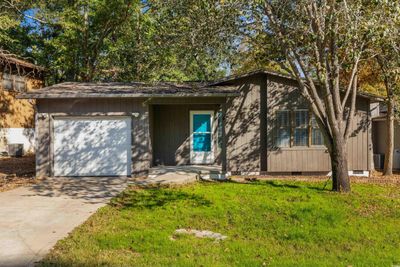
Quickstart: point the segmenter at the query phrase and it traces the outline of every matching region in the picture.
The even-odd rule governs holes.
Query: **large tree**
[[[289,72],[298,82],[302,96],[307,100],[315,116],[322,133],[331,158],[333,190],[350,192],[350,185],[348,171],[347,144],[352,131],[352,124],[355,115],[358,86],[357,76],[360,63],[366,55],[372,27],[364,13],[364,3],[360,0],[347,1],[325,0],[301,0],[297,1],[289,0],[265,0],[255,6],[254,11],[263,13],[265,17],[262,30],[273,36],[278,48],[284,55],[290,67]],[[344,83],[340,75],[345,72],[351,73],[348,79]]]
[[[16,55],[25,56],[29,55],[26,50],[26,47],[29,46],[30,42],[28,35],[31,30],[30,25],[25,23],[20,23],[26,19],[31,19],[29,12],[25,12],[32,6],[32,2],[28,0],[27,1],[19,0],[4,0],[0,2],[0,49],[9,53]]]
[[[380,16],[377,16],[375,21],[376,25],[379,25],[375,33],[373,47],[373,51],[376,60],[380,68],[380,72],[385,86],[386,92],[387,118],[386,116],[387,134],[387,141],[385,155],[384,169],[383,174],[386,175],[392,175],[393,165],[394,139],[394,126],[396,105],[400,91],[400,1],[387,1],[383,0],[378,2],[374,9],[379,11]]]
[[[24,42],[24,53],[36,58],[49,72],[50,84],[67,80],[81,81],[104,80],[124,81],[139,80],[206,80],[225,75],[224,65],[232,54],[234,46],[236,24],[239,19],[241,4],[234,0],[222,1],[204,1],[150,0],[143,1],[135,0],[45,0],[32,1],[6,0],[6,9],[13,11],[17,19],[15,25],[9,25],[13,29],[22,25],[29,27],[25,37],[28,41]]]

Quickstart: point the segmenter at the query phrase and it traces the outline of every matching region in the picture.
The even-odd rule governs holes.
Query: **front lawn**
[[[232,183],[202,183],[179,188],[149,189],[133,189],[127,190],[109,206],[102,208],[84,224],[76,229],[69,237],[59,242],[53,250],[41,264],[45,265],[90,266],[94,265],[115,266],[371,266],[385,266],[400,265],[400,188],[392,186],[385,187],[369,185],[353,184],[353,194],[337,194],[323,189],[322,183],[264,181],[246,184]],[[225,240],[200,239],[193,236],[174,235],[174,231],[179,228],[208,230],[228,236]]]

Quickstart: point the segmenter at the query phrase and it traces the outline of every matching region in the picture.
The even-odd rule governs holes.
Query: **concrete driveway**
[[[78,178],[61,178],[49,178],[36,185],[18,188],[10,191],[0,193],[0,266],[31,266],[45,256],[58,240],[67,236],[69,232],[82,223],[99,208],[107,204],[110,198],[122,191],[127,186],[127,178],[82,177]]]

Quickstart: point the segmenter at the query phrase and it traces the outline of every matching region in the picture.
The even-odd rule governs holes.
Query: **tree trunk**
[[[346,192],[350,192],[351,190],[350,185],[350,181],[348,173],[348,169],[347,152],[345,143],[343,138],[335,138],[332,145],[332,150],[330,154],[331,159],[332,171],[332,190],[339,192],[341,191]]]
[[[394,142],[394,101],[393,97],[389,97],[387,103],[387,119],[386,117],[387,126],[386,124],[387,130],[387,141],[385,154],[385,158],[383,175],[392,175],[393,165]]]

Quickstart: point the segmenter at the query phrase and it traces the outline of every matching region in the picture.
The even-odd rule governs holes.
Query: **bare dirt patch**
[[[10,190],[17,187],[26,185],[36,183],[35,176],[35,157],[32,155],[28,155],[23,157],[18,158],[8,157],[0,157],[0,192]]]

